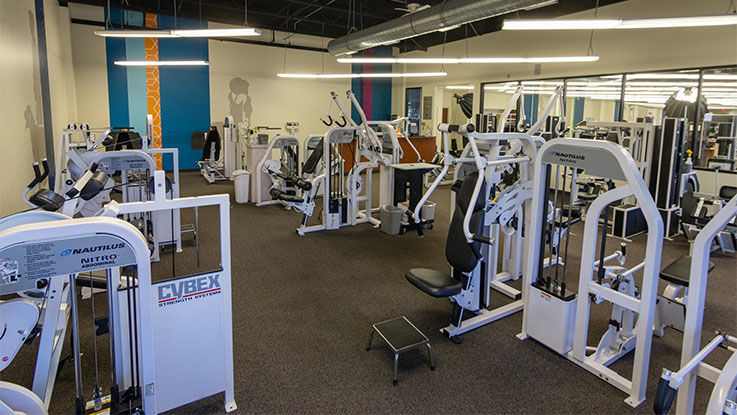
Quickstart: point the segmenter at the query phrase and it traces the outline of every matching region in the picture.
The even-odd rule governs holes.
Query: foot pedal
[[[100,317],[95,319],[94,323],[96,327],[95,334],[98,336],[109,333],[109,318],[107,317]]]

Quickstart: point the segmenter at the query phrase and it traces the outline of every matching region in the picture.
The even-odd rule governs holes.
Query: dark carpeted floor
[[[241,413],[650,413],[661,368],[678,369],[682,334],[669,329],[664,338],[654,338],[646,402],[634,409],[624,403],[625,394],[533,340],[517,340],[522,320],[521,312],[461,336],[463,344],[453,344],[437,330],[449,323],[451,307],[447,300],[433,299],[410,285],[402,274],[413,266],[447,270],[444,252],[449,210],[449,189],[444,186],[431,198],[438,203],[435,228],[420,239],[415,233],[390,237],[367,224],[300,236],[294,232],[302,216],[278,206],[235,205],[230,182],[207,185],[198,173],[183,173],[182,196],[219,193],[231,193],[233,319],[236,401]],[[399,386],[392,387],[392,353],[375,338],[373,351],[364,351],[372,323],[405,314],[431,340],[437,371],[430,372],[424,350],[406,353],[400,358]],[[735,257],[716,253],[711,257],[717,268],[710,274],[703,339],[712,339],[715,328],[737,332]],[[176,256],[177,276],[217,267],[217,217],[213,208],[200,210],[201,265],[195,268],[193,244],[187,242],[184,253]],[[56,384],[51,408],[53,413],[62,413],[72,406],[74,389],[72,364],[63,367]],[[35,357],[36,344],[24,347],[13,365],[2,373],[3,379],[31,386],[29,374]],[[593,305],[589,341],[594,346],[606,327],[611,307],[605,305]],[[222,396],[213,396],[174,411],[178,413],[222,413]],[[568,280],[578,277],[582,226],[574,227],[568,262]],[[89,396],[94,381],[90,333],[82,333],[84,352],[85,393]],[[664,242],[663,266],[688,251],[688,243],[680,237]],[[629,267],[644,259],[645,234],[628,244]],[[707,381],[699,381],[696,411],[702,412],[712,387]],[[161,262],[152,267],[159,276],[171,275],[171,255],[163,255]],[[107,365],[107,336],[98,337],[100,361]],[[708,361],[718,366],[725,362],[729,353],[719,349]],[[631,356],[614,366],[629,379]],[[97,314],[105,314],[105,295],[95,295]],[[84,300],[79,311],[88,327],[89,300]],[[494,306],[508,303],[511,299],[494,293],[492,300]],[[110,372],[100,367],[101,384],[107,385]],[[192,223],[192,212],[183,212],[183,223]],[[620,241],[610,238],[609,251],[616,249]]]

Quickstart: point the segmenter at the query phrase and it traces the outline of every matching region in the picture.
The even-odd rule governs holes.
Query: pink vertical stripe
[[[368,78],[361,78],[362,86],[362,95],[361,104],[367,119],[368,120],[372,120],[372,98],[373,88],[372,79]],[[372,72],[373,68],[372,64],[363,64],[363,72],[368,73]]]

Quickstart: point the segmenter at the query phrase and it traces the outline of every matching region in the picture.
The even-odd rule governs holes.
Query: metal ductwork
[[[415,12],[330,41],[327,46],[329,52],[333,55],[341,55],[350,54],[376,46],[393,44],[402,40],[429,33],[445,28],[449,30],[456,26],[520,10],[529,10],[557,3],[559,0],[447,0],[439,4],[426,9]]]

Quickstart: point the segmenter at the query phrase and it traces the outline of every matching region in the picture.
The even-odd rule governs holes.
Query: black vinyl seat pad
[[[422,268],[414,268],[405,273],[405,278],[416,287],[429,295],[439,298],[450,297],[459,294],[462,289],[462,285],[460,281],[451,277],[447,274],[443,272],[435,270]]]
[[[686,287],[689,287],[689,282],[691,263],[691,256],[687,255],[683,255],[662,269],[660,273],[660,278],[666,281]],[[714,263],[709,262],[708,267],[708,272],[711,272],[715,267]]]

